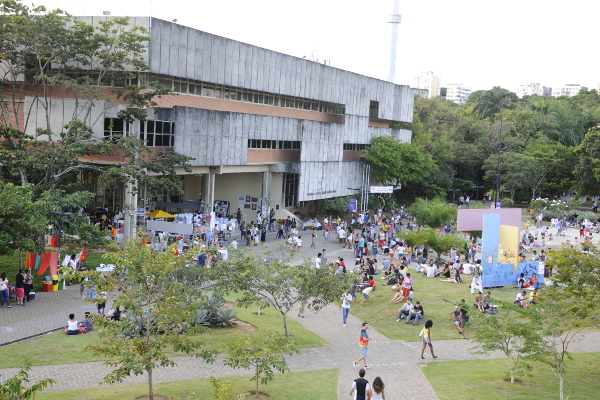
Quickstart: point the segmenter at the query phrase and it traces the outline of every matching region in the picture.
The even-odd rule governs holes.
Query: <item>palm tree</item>
[[[504,89],[498,86],[496,86],[485,92],[477,98],[477,105],[474,107],[473,112],[478,118],[482,119],[489,118],[492,123],[495,119],[496,115],[500,112],[500,138],[498,146],[498,160],[497,173],[495,178],[496,198],[496,202],[499,202],[500,198],[500,158],[502,150],[503,118],[503,113],[504,109],[510,109],[514,108],[514,103],[517,99],[516,94],[506,89]]]

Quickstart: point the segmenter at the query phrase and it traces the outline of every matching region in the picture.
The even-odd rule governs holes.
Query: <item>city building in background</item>
[[[446,100],[452,101],[458,104],[466,103],[469,96],[472,92],[472,89],[462,84],[454,83],[446,85]]]
[[[519,98],[523,98],[525,96],[530,96],[534,95],[543,96],[552,96],[552,87],[543,86],[539,83],[531,83],[526,85],[520,85],[517,89],[516,94]]]
[[[421,73],[414,77],[412,88],[423,89],[428,90],[428,97],[430,98],[440,96],[441,83],[441,79],[439,76],[435,75],[433,71],[422,71]]]
[[[568,97],[572,97],[578,94],[580,90],[587,90],[588,88],[579,84],[565,84],[564,86],[552,88],[552,96],[555,97],[565,96]]]

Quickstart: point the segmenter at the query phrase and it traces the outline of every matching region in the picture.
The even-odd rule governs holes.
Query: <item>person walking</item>
[[[313,229],[312,233],[311,248],[316,248],[317,230],[315,229]]]
[[[421,354],[421,359],[424,359],[424,352],[427,346],[428,345],[430,349],[432,357],[435,359],[438,357],[434,355],[434,352],[431,341],[431,329],[433,325],[433,321],[431,320],[427,320],[423,329],[421,332],[421,336],[424,338],[422,340],[423,344]]]
[[[380,377],[376,377],[373,382],[372,389],[372,400],[386,400],[384,388],[385,386],[383,382]]]
[[[347,319],[350,309],[351,303],[353,299],[352,295],[350,293],[350,289],[346,289],[345,293],[342,296],[340,300],[340,309],[342,310],[343,326],[346,327],[347,325]]]
[[[367,333],[368,326],[368,322],[363,322],[361,331],[359,339],[359,345],[361,349],[361,356],[357,360],[353,362],[353,366],[356,368],[358,362],[363,361],[365,370],[371,368],[367,364],[368,348],[368,344],[370,339]]]
[[[371,394],[372,392],[368,381],[364,377],[366,372],[364,368],[359,369],[359,378],[354,380],[350,392],[350,396],[353,396],[354,400],[371,400]]]

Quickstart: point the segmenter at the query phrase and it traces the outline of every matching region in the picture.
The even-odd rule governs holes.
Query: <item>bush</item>
[[[206,301],[202,302],[194,320],[194,325],[205,326],[225,326],[230,325],[233,319],[236,318],[237,314],[233,312],[233,308],[227,307],[224,304],[224,299],[214,294],[206,297]]]

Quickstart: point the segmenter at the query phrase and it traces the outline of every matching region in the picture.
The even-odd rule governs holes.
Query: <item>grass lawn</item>
[[[98,344],[104,341],[98,337],[98,329],[86,334],[70,336],[57,332],[9,345],[0,347],[0,368],[19,367],[24,363],[22,358],[14,357],[14,354],[27,354],[33,365],[47,365],[82,362],[100,361],[104,359],[93,357],[89,352],[85,351],[85,346]],[[257,309],[249,309],[237,308],[238,318],[238,328],[214,328],[199,337],[207,344],[207,348],[216,348],[225,346],[234,339],[235,333],[240,331],[245,333],[257,330],[274,330],[284,334],[283,325],[283,320],[279,313],[272,309],[264,309],[260,312],[265,314],[260,316],[251,314]],[[294,320],[288,319],[287,324],[291,337],[295,340],[299,347],[318,347],[326,344],[325,340],[310,331]],[[231,297],[229,301],[235,301]],[[54,351],[48,351],[51,347]]]
[[[270,393],[270,400],[303,400],[307,399],[322,400],[329,400],[337,398],[338,374],[337,369],[277,374],[275,379],[266,385],[260,385],[260,391]],[[35,398],[39,400],[61,400],[65,399],[80,400],[129,400],[148,393],[148,385],[132,385],[130,386],[104,386],[99,388],[67,391],[42,392]],[[173,395],[186,400],[191,393],[195,392],[198,400],[212,399],[212,386],[208,379],[198,380],[180,381],[154,384],[154,394],[167,397]],[[229,380],[234,388],[234,393],[238,395],[255,389],[255,381],[250,381],[250,377],[236,377],[220,378],[221,382]]]
[[[449,319],[454,304],[464,299],[469,306],[473,304],[474,296],[470,292],[469,284],[473,278],[469,275],[463,275],[463,284],[453,284],[441,281],[437,278],[427,278],[415,272],[413,267],[417,264],[412,263],[410,272],[414,279],[413,283],[414,295],[413,302],[420,301],[424,310],[425,318],[419,321],[419,326],[424,326],[424,320],[433,319],[435,331],[435,339],[456,339],[460,337],[453,321]],[[375,275],[376,290],[370,293],[370,303],[358,304],[364,299],[361,293],[357,293],[357,302],[351,308],[352,314],[367,322],[379,332],[392,339],[399,339],[409,341],[415,341],[422,340],[419,336],[420,328],[405,324],[405,319],[397,324],[398,310],[402,307],[403,303],[394,304],[390,302],[395,292],[391,292],[391,286],[384,285],[380,275]],[[493,299],[512,303],[519,291],[510,287],[499,288],[487,289],[483,292],[491,291]],[[470,307],[471,324],[477,317],[484,316]]]
[[[548,368],[537,363],[533,364],[533,368],[525,374],[516,375],[519,382],[514,384],[510,383],[507,363],[505,359],[488,359],[484,360],[452,361],[429,363],[422,370],[440,399],[469,399],[547,399],[558,398],[558,384],[551,372]],[[573,355],[574,360],[569,363],[565,374],[565,397],[576,387],[571,399],[597,399],[600,391],[600,369],[578,382],[580,378],[590,366],[590,362],[598,365],[600,353],[582,353]]]

